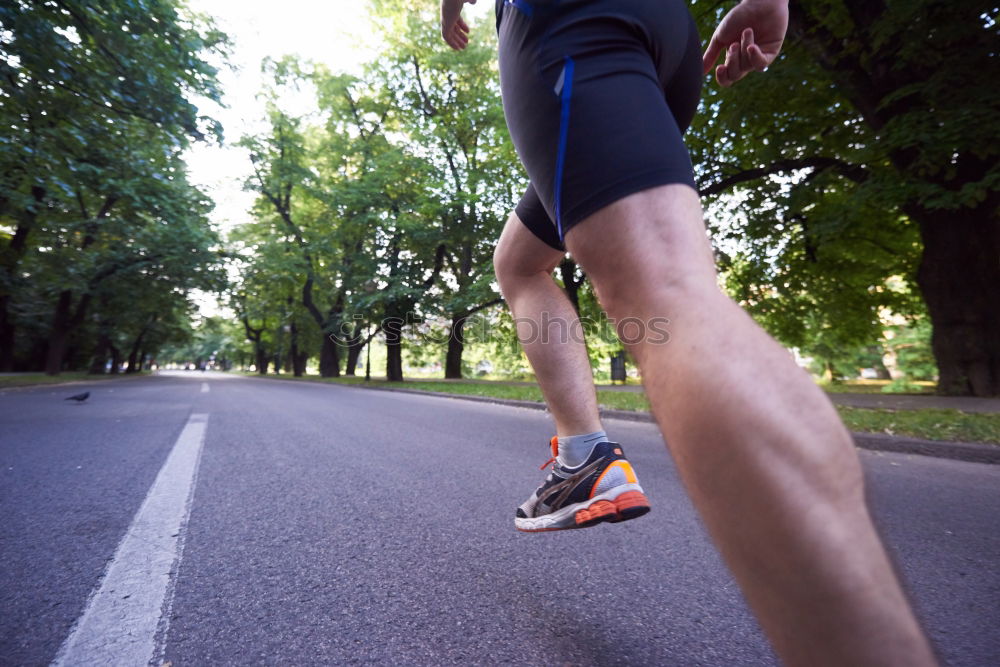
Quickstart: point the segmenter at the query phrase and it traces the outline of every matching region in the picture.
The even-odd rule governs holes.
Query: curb
[[[852,432],[856,445],[862,448],[877,451],[900,452],[969,462],[991,464],[1000,464],[1000,447],[979,443],[951,442],[927,440],[874,433]]]
[[[874,433],[851,432],[856,446],[867,450],[906,453],[932,457],[978,463],[1000,465],[1000,447],[987,444],[928,440]],[[425,395],[518,407],[542,411],[547,411],[546,404],[533,401],[488,397],[400,388],[379,387],[351,384],[338,385],[378,391],[385,391]],[[651,423],[655,422],[650,413],[601,408],[599,412],[602,418]]]

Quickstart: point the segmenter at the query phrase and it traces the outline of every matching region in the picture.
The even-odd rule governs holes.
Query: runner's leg
[[[687,487],[710,532],[780,656],[789,664],[833,664],[928,665],[934,661],[873,525],[864,501],[862,473],[852,441],[828,399],[782,348],[719,290],[697,194],[686,185],[667,185],[635,193],[591,215],[567,233],[567,247],[588,273],[606,310],[614,319],[669,317],[670,341],[665,343],[638,342],[629,347],[638,362],[653,411]]]
[[[565,254],[541,241],[512,213],[506,224],[494,254],[494,266],[501,290],[518,324],[518,336],[531,364],[557,428],[557,434],[562,437],[601,431],[591,368],[585,345],[578,336],[580,329],[576,312],[564,291],[553,281],[552,271]]]

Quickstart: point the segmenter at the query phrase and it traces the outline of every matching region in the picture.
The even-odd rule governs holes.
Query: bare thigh
[[[568,249],[592,279],[602,303],[612,316],[643,315],[651,293],[680,288],[718,291],[713,257],[697,192],[687,185],[669,184],[637,192],[601,209],[582,221],[567,233],[566,242]]]

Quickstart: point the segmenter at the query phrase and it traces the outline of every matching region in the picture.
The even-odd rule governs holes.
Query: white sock
[[[562,437],[558,437],[558,461],[561,466],[571,468],[579,467],[588,459],[596,444],[608,441],[607,433],[601,430],[591,433]]]

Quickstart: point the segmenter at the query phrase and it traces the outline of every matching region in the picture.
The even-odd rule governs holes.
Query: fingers
[[[459,16],[450,26],[442,25],[442,35],[446,43],[452,48],[456,50],[463,50],[468,45],[470,28],[464,20]]]
[[[454,50],[461,50],[465,48],[466,44],[459,32],[456,26],[452,26],[451,30],[443,29],[442,34],[445,42]]]
[[[716,69],[716,79],[721,86],[728,87],[735,83],[753,71],[763,71],[773,59],[763,52],[754,40],[754,34],[752,29],[748,28],[741,33],[739,42],[731,42],[726,50],[724,63]],[[710,71],[715,58],[707,64]]]
[[[450,47],[456,50],[462,50],[468,45],[470,29],[468,25],[461,16],[462,1],[443,0],[441,7],[441,33],[444,40]]]
[[[771,60],[756,44],[752,44],[749,49],[750,61],[752,68],[757,71],[764,71],[771,61]]]
[[[723,48],[723,45],[716,32],[712,37],[708,46],[703,56],[703,75],[708,73],[711,71]]]

